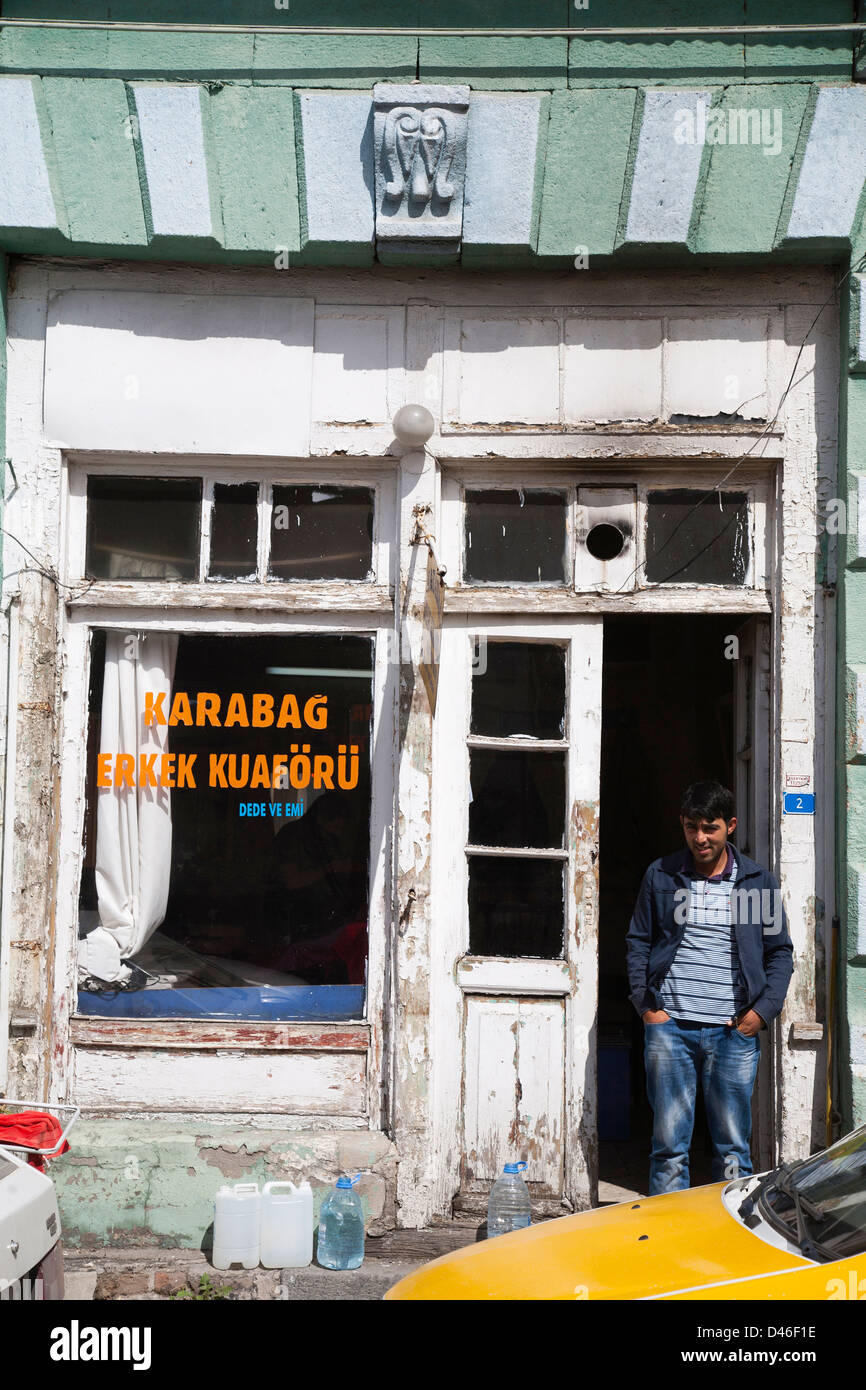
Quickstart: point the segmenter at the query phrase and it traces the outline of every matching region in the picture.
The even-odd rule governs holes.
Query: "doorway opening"
[[[647,1190],[652,1115],[646,1096],[642,1024],[628,998],[625,938],[642,875],[651,861],[684,845],[678,814],[683,791],[689,783],[713,778],[738,794],[738,753],[744,740],[737,726],[738,662],[730,638],[742,630],[745,617],[728,613],[720,616],[700,614],[613,616],[604,619],[599,860],[599,959],[598,1060],[599,1201],[616,1201]],[[691,1160],[691,1185],[710,1182],[710,1149],[700,1096],[697,1105]]]

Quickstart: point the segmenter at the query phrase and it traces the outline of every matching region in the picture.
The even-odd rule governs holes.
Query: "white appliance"
[[[62,1298],[62,1265],[60,1216],[54,1186],[50,1178],[9,1149],[0,1146],[0,1300],[14,1300]]]

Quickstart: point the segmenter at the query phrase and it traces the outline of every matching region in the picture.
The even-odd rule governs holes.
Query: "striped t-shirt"
[[[726,866],[718,876],[707,878],[695,872],[690,854],[686,853],[681,871],[690,879],[690,893],[684,934],[669,971],[661,986],[663,1006],[671,1017],[695,1022],[726,1023],[743,1009],[747,1002],[745,983],[741,972],[735,934],[731,920],[731,896],[737,871],[736,861],[728,846]]]

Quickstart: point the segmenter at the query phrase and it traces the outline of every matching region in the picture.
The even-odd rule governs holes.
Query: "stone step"
[[[453,1199],[453,1210],[455,1221],[460,1222],[475,1221],[477,1225],[486,1222],[489,1193],[461,1193]],[[534,1222],[542,1221],[573,1214],[571,1207],[565,1204],[558,1198],[540,1198],[532,1197],[531,1202],[532,1218]]]
[[[200,1250],[166,1249],[152,1246],[94,1249],[66,1249],[66,1301],[145,1301],[192,1298],[201,1293],[203,1279],[226,1300],[380,1300],[388,1288],[420,1265],[475,1241],[477,1224],[450,1223],[425,1230],[396,1230],[377,1237],[367,1236],[364,1262],[357,1271],[331,1271],[314,1264],[304,1269],[272,1270],[217,1270]]]

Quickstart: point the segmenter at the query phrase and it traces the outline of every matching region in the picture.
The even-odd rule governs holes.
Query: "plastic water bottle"
[[[352,1177],[339,1177],[334,1189],[322,1204],[319,1217],[317,1257],[320,1265],[326,1268],[339,1270],[359,1268],[363,1260],[365,1234],[363,1210],[359,1196],[352,1190],[361,1177],[360,1173]]]
[[[490,1237],[527,1227],[531,1224],[531,1204],[529,1191],[521,1173],[527,1166],[526,1161],[505,1164],[503,1175],[494,1184],[491,1190],[488,1204],[487,1233]]]
[[[266,1268],[302,1268],[311,1264],[313,1252],[313,1194],[309,1183],[305,1181],[298,1186],[289,1181],[273,1181],[265,1184],[262,1191],[261,1235],[261,1264]]]
[[[214,1203],[214,1232],[212,1262],[215,1268],[227,1269],[239,1262],[245,1270],[254,1268],[259,1264],[261,1199],[257,1182],[248,1182],[222,1186],[217,1192]]]

